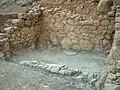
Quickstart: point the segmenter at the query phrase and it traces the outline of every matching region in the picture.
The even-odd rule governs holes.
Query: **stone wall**
[[[97,19],[93,17],[77,14],[79,13],[71,12],[70,10],[66,9],[59,7],[61,8],[55,8],[45,9],[43,12],[43,31],[46,36],[46,38],[48,46],[57,46],[61,45],[64,48],[68,49],[83,50],[91,51],[91,50],[100,52],[102,51],[106,51],[110,49],[111,47],[112,42],[113,38],[114,30],[114,12],[109,12],[107,16],[107,13],[99,13]],[[97,15],[97,12],[96,13]]]
[[[14,19],[10,18],[10,19],[7,26],[2,30],[1,30],[2,32],[0,34],[0,51],[4,53],[8,53],[9,52],[11,53],[17,50],[28,48],[30,49],[31,48],[36,48],[35,44],[36,44],[38,36],[37,34],[40,32],[41,26],[41,14],[40,7],[38,6],[33,7],[29,12],[24,13],[20,13],[17,15],[17,19]]]
[[[78,2],[76,1],[68,1],[71,3],[69,3],[65,1],[63,5],[72,5],[72,7],[77,8],[79,4],[81,6],[78,10],[71,10],[71,8],[65,7],[61,7],[60,3],[58,7],[51,6],[52,4],[53,3],[48,3],[51,4],[50,7],[37,2],[38,3],[33,3],[33,7],[30,11],[23,13],[19,13],[17,17],[9,19],[9,21],[6,27],[7,28],[2,29],[1,32],[1,41],[0,46],[1,44],[1,48],[0,50],[3,52],[18,50],[22,48],[27,48],[31,46],[35,48],[43,47],[47,47],[60,46],[65,49],[72,49],[80,51],[80,50],[91,51],[96,51],[101,52],[106,51],[110,49],[112,45],[114,33],[114,27],[115,11],[111,9],[110,9],[108,13],[103,12],[97,13],[97,12],[96,8],[88,8],[84,6],[84,4],[86,5],[90,4],[91,7],[96,7],[96,3],[94,0],[86,1],[82,0],[84,1],[79,1],[78,5],[77,5],[73,4]],[[84,14],[80,13],[81,10],[82,13],[82,7],[84,11]],[[41,7],[42,4],[45,7]],[[92,15],[93,12],[96,15]],[[6,14],[2,16],[7,16]],[[80,11],[78,12],[79,9]]]
[[[69,4],[73,7],[83,6],[77,10],[73,11],[70,7],[61,7],[60,3],[58,7],[53,7],[51,2],[50,7],[45,5],[42,5],[45,7],[41,7],[41,2],[37,3],[39,2],[33,3],[33,7],[30,11],[23,13],[19,13],[16,19],[16,14],[12,16],[15,16],[15,18],[11,17],[11,14],[9,15],[10,14],[2,15],[9,18],[6,28],[2,29],[1,32],[1,48],[0,50],[3,52],[18,50],[22,48],[27,48],[31,46],[35,48],[46,47],[60,46],[65,49],[72,49],[80,51],[80,50],[91,51],[96,51],[100,52],[107,51],[111,48],[113,40],[114,32],[114,12],[109,10],[109,12],[107,13],[97,13],[96,8],[90,8],[89,6],[89,9],[83,5],[89,5],[87,4],[93,5],[90,7],[96,7],[96,3],[92,0],[88,1],[79,1],[79,5],[77,5],[73,4],[78,2],[77,1],[68,3],[68,0],[67,2],[65,1],[63,5],[69,5]],[[84,14],[78,12],[79,9],[82,13],[82,8],[84,9]],[[92,15],[93,12],[96,15]]]
[[[110,53],[107,58],[106,67],[107,71],[105,72],[108,72],[107,77],[105,83],[105,90],[120,90],[120,6],[118,5],[117,4],[116,8],[115,12],[116,11],[115,26],[115,34],[113,43],[112,48],[110,52]]]

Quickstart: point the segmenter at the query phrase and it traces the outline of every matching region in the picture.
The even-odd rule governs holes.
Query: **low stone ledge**
[[[116,23],[115,26],[116,29],[120,29],[120,23]]]
[[[8,18],[6,19],[10,18],[8,19],[14,19],[18,18],[18,14],[16,13],[0,13],[0,18],[3,18],[1,19],[6,18],[4,19]]]

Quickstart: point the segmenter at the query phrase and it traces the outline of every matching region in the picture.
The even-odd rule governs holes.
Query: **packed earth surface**
[[[103,69],[105,60],[105,56],[103,54],[99,53],[91,52],[87,52],[83,51],[82,53],[82,51],[80,52],[69,50],[52,49],[51,49],[44,49],[46,50],[41,50],[25,53],[27,52],[24,52],[20,53],[20,52],[16,55],[10,58],[9,61],[14,63],[18,64],[22,61],[26,61],[26,60],[30,61],[34,60],[32,61],[38,61],[38,62],[40,61],[48,63],[55,64],[65,65],[72,69],[79,69],[83,72],[93,73],[97,72],[96,73],[101,71]]]
[[[49,49],[39,50],[35,51],[26,53],[27,52],[17,52],[16,55],[13,56],[7,60],[9,62],[4,61],[4,60],[0,62],[0,81],[3,81],[1,82],[0,83],[0,90],[96,90],[95,86],[87,82],[91,82],[88,80],[92,80],[93,79],[88,79],[88,77],[92,77],[94,75],[92,74],[99,75],[100,71],[101,70],[103,69],[105,56],[99,53],[82,52],[78,52],[70,50],[64,50],[56,49],[58,50],[51,48],[53,49]],[[23,61],[36,61],[40,62],[40,61],[51,64],[61,65],[65,64],[64,65],[68,66],[68,68],[73,69],[78,69],[82,71],[83,75],[75,76],[67,76],[61,75],[54,73],[48,72],[41,68],[37,68],[30,66],[24,66],[19,63]],[[98,61],[101,60],[101,62]]]

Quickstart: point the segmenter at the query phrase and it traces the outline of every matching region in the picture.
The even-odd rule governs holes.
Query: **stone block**
[[[117,10],[116,9],[116,6],[112,6],[111,9],[113,11]]]
[[[102,20],[101,23],[102,26],[106,26],[110,25],[110,20]]]
[[[120,29],[120,23],[115,23],[115,27],[116,29]]]
[[[61,42],[62,47],[67,49],[71,48],[72,45],[72,41],[68,38],[64,38]]]
[[[116,23],[120,23],[120,17],[116,17],[115,20]]]
[[[18,19],[27,19],[27,14],[25,13],[19,13],[18,15]]]
[[[105,39],[103,41],[103,46],[105,46],[109,44],[109,40]]]
[[[112,80],[115,79],[116,79],[116,78],[115,74],[109,73],[108,76],[108,78]]]
[[[21,29],[21,33],[24,34],[28,35],[28,34],[30,31],[30,27],[25,27]]]
[[[68,19],[67,22],[69,25],[73,25],[74,23],[75,22],[71,19]]]
[[[119,17],[120,16],[120,12],[116,12],[116,17]]]
[[[113,17],[115,16],[115,11],[111,11],[107,13],[108,16]]]
[[[4,57],[4,53],[0,52],[0,59]]]
[[[13,19],[11,22],[12,24],[18,27],[22,27],[24,23],[24,20],[18,19]]]
[[[52,41],[53,43],[53,45],[60,45],[59,40],[57,37],[54,37]]]
[[[27,26],[31,26],[32,22],[31,20],[25,20],[25,25]]]
[[[88,51],[92,50],[93,46],[93,44],[87,40],[80,40],[80,43],[79,43],[82,50],[90,50]]]
[[[13,31],[13,27],[12,26],[10,27],[4,28],[3,31],[7,33],[11,33],[9,32]]]
[[[120,85],[110,84],[105,84],[105,89],[103,90],[120,90]]]

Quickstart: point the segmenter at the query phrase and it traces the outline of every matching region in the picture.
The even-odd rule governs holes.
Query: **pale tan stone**
[[[110,20],[102,20],[101,23],[102,26],[106,26],[110,25]]]
[[[66,13],[64,12],[63,11],[60,15],[60,17],[65,18],[66,17]]]
[[[105,84],[105,90],[120,90],[120,85],[110,84]]]
[[[78,51],[81,50],[80,45],[73,45],[73,49]]]
[[[116,31],[115,30],[114,26],[110,25],[108,27],[108,31],[107,32],[108,34],[112,34],[114,32],[112,31]]]
[[[10,33],[13,29],[12,25],[11,27],[4,28],[4,31],[8,33]]]
[[[25,27],[21,29],[21,33],[24,34],[28,35],[29,31],[30,31],[30,27]]]
[[[105,35],[106,39],[110,40],[111,38],[111,36],[109,35]]]
[[[75,17],[74,19],[76,22],[80,20],[80,16]]]
[[[99,26],[100,25],[100,21],[98,20],[94,20],[94,22],[95,26]]]
[[[111,11],[107,13],[108,16],[113,17],[115,16],[115,11]]]
[[[26,19],[27,17],[26,13],[19,13],[18,15],[18,19]]]
[[[61,29],[65,26],[61,23],[55,23],[54,25],[57,29]]]
[[[72,19],[68,19],[67,22],[69,25],[74,25],[74,21]]]
[[[81,24],[79,25],[86,25],[86,23],[87,22],[83,21],[78,22]]]
[[[3,58],[4,57],[4,53],[2,52],[0,52],[0,58]]]
[[[2,51],[5,53],[9,51],[10,50],[10,46],[8,42],[5,42],[4,47],[4,49]]]
[[[68,49],[72,47],[72,41],[70,39],[66,38],[64,38],[61,42],[62,47]]]
[[[116,23],[115,26],[115,28],[120,29],[120,23]]]
[[[76,39],[76,33],[75,32],[72,32],[68,33],[67,37],[71,39],[71,40]]]
[[[27,26],[31,26],[32,22],[31,20],[25,20],[25,25]]]
[[[120,17],[116,17],[115,20],[115,22],[120,23]]]
[[[18,26],[22,26],[21,23],[22,23],[21,19],[13,19],[11,22],[12,24]]]
[[[58,37],[54,37],[52,41],[53,43],[53,45],[60,45],[60,43]]]
[[[70,25],[66,24],[64,27],[65,32],[68,33],[71,29],[74,30],[74,27]]]
[[[80,40],[80,42],[79,43],[82,50],[90,50],[88,51],[92,50],[93,46],[94,45],[89,42],[90,41],[84,40]]]
[[[78,38],[72,40],[73,45],[74,44],[79,44],[79,41],[76,39]]]
[[[109,44],[109,41],[106,39],[103,40],[103,45],[105,46]]]

